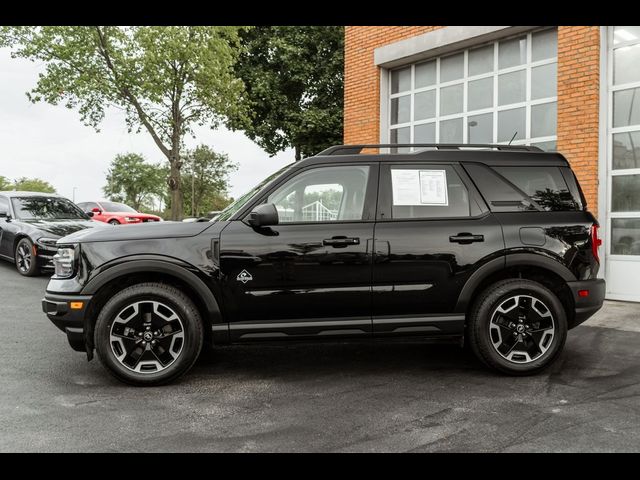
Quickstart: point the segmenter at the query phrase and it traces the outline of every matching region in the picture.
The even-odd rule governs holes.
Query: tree
[[[104,194],[112,200],[126,203],[139,211],[143,206],[144,202],[154,195],[161,196],[165,193],[164,179],[166,175],[166,169],[158,165],[146,163],[144,157],[135,153],[118,155],[111,163],[106,179],[107,183],[103,190]]]
[[[203,216],[209,211],[224,209],[232,201],[228,196],[228,175],[237,169],[237,165],[229,160],[226,154],[218,153],[205,145],[201,145],[186,154],[184,169],[184,201],[185,215]]]
[[[249,121],[244,117],[232,117],[228,124],[230,128],[244,130],[245,134],[272,156],[286,148],[294,147],[296,160],[315,154],[329,146],[342,143],[343,131],[343,94],[344,28],[337,26],[258,26],[241,34],[245,47],[235,67],[236,73],[245,82],[247,93],[244,100],[251,117]]]
[[[13,185],[6,177],[2,176],[0,176],[0,191],[4,191],[13,189]]]
[[[193,133],[192,126],[208,124],[214,129],[227,115],[243,119],[242,106],[243,84],[234,74],[233,67],[240,50],[239,34],[246,27],[224,26],[157,26],[137,27],[93,26],[0,27],[0,46],[12,47],[12,56],[44,62],[45,68],[36,85],[27,95],[32,102],[44,101],[56,105],[63,102],[69,108],[78,108],[81,120],[97,130],[108,106],[114,106],[124,111],[129,132],[146,130],[169,163],[168,184],[172,200],[171,218],[178,221],[182,215],[181,169],[183,163],[181,152],[185,135]]]
[[[46,181],[36,178],[32,178],[22,177],[17,179],[11,187],[15,190],[20,191],[40,192],[45,193],[55,193],[56,191],[52,185]]]

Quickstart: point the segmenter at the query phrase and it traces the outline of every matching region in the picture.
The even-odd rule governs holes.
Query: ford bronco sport
[[[154,385],[173,381],[191,368],[203,346],[269,340],[356,339],[413,336],[461,339],[485,365],[510,375],[536,374],[559,356],[569,330],[585,321],[603,305],[605,281],[598,278],[598,226],[565,157],[520,145],[338,145],[284,168],[232,204],[213,221],[186,223],[164,222],[117,229],[86,230],[59,239],[54,271],[41,306],[53,323],[65,332],[73,349],[86,352],[90,361],[95,349],[103,365],[120,380],[137,385]]]

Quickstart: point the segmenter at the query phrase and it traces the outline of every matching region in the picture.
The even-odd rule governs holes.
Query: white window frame
[[[527,145],[534,143],[557,141],[557,135],[531,138],[531,107],[536,105],[557,103],[557,90],[555,96],[531,100],[531,69],[541,66],[557,63],[557,56],[542,60],[532,62],[532,34],[549,29],[544,28],[505,37],[494,41],[481,43],[472,47],[391,69],[383,70],[381,77],[381,142],[390,144],[391,130],[410,127],[410,143],[414,143],[414,126],[435,123],[435,139],[438,144],[440,137],[440,125],[442,121],[461,118],[463,123],[463,143],[468,143],[468,128],[464,128],[467,124],[467,117],[493,113],[493,144],[508,144],[509,140],[498,142],[498,112],[525,107],[525,133],[524,138],[512,141],[512,145]],[[526,70],[526,86],[525,101],[506,105],[498,106],[498,79],[499,75]],[[524,64],[502,69],[498,69],[498,44],[503,41],[526,36],[527,40],[526,60]],[[468,111],[467,106],[468,82],[493,77],[493,107]],[[468,77],[468,51],[488,45],[494,45],[494,71]],[[463,85],[463,112],[440,117],[440,89],[455,85]],[[435,117],[429,119],[413,121],[415,94],[435,89],[436,95],[436,108]],[[440,59],[461,53],[464,53],[463,78],[440,83]],[[436,83],[427,87],[415,89],[415,67],[420,64],[436,60]],[[393,99],[410,95],[410,121],[391,125],[391,104]],[[391,94],[392,71],[400,70],[411,67],[410,82],[410,90]]]

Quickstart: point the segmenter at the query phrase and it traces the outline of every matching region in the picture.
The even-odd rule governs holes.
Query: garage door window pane
[[[462,78],[464,74],[464,55],[463,53],[442,58],[440,61],[440,82],[447,82]]]
[[[435,134],[435,123],[428,123],[415,126],[414,131],[414,143],[436,143]]]
[[[620,127],[640,124],[640,88],[630,89],[613,92],[613,127]]]
[[[614,26],[614,45],[624,42],[630,41],[634,41],[640,38],[640,26]]]
[[[532,34],[532,61],[537,61],[557,57],[557,32],[554,28],[553,30],[546,30]]]
[[[440,122],[440,143],[462,143],[463,139],[463,121],[462,117],[457,119],[448,120]]]
[[[416,65],[415,70],[415,87],[416,89],[425,87],[433,85],[436,83],[436,60]]]
[[[613,50],[614,82],[617,85],[640,81],[640,44],[622,47]]]
[[[494,71],[494,44],[484,47],[470,50],[468,56],[468,75],[472,76]]]
[[[516,131],[517,133],[514,140],[525,138],[525,122],[526,108],[519,108],[515,109],[498,112],[498,142],[510,141]]]
[[[402,144],[406,143],[410,143],[410,127],[402,127],[404,128],[393,129],[391,130],[390,141],[392,143],[398,143]]]
[[[411,68],[409,67],[400,70],[392,71],[391,74],[391,93],[397,93],[406,91],[410,90],[411,86]]]
[[[555,97],[557,94],[557,65],[555,63],[532,68],[531,72],[531,100],[539,99],[551,97]]]
[[[391,101],[391,125],[402,123],[410,122],[410,95],[397,98],[393,98]]]
[[[441,89],[440,94],[440,115],[443,116],[452,114],[461,113],[463,109],[463,85],[455,85]]]
[[[550,152],[554,152],[557,151],[557,142],[555,141],[549,141],[547,142],[537,142],[531,143],[532,146],[536,146],[544,151]]]
[[[611,220],[612,226],[611,254],[622,255],[640,255],[640,219],[625,219],[617,218]]]
[[[629,132],[614,134],[613,137],[613,169],[623,169],[640,168],[640,131]]]
[[[612,212],[640,212],[640,175],[621,175],[612,177]]]
[[[468,117],[467,123],[468,127],[468,136],[469,138],[468,143],[493,143],[493,116],[492,112],[487,114],[477,115]]]
[[[491,108],[493,105],[493,77],[468,82],[468,111],[478,110],[485,108]]]
[[[545,104],[531,106],[531,137],[539,137],[555,135],[556,131],[557,117],[557,104],[554,102]]]
[[[526,72],[523,70],[498,76],[498,105],[506,105],[515,103],[524,102],[526,97]]]
[[[526,37],[504,41],[499,43],[498,57],[499,63],[499,68],[502,69],[524,64],[526,61],[526,48],[527,42]]]
[[[436,111],[436,90],[430,90],[425,92],[416,93],[414,100],[414,120],[422,120],[435,117]]]

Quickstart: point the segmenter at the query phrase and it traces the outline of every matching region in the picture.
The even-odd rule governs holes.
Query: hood
[[[91,220],[77,219],[30,219],[26,220],[15,220],[31,226],[43,232],[43,234],[57,238],[66,236],[79,231],[96,228],[101,229],[105,227],[104,223]]]
[[[95,229],[79,231],[63,238],[58,241],[59,244],[66,243],[100,242],[115,241],[124,241],[184,237],[188,237],[197,235],[213,225],[212,222],[189,223],[165,221],[166,222],[156,222],[127,225],[113,226],[105,224],[106,228]]]

